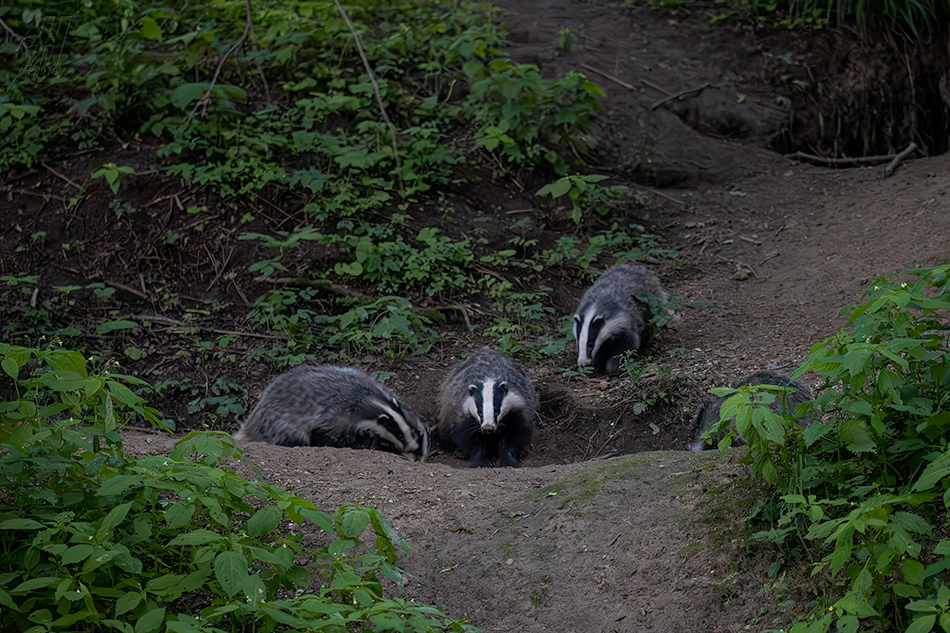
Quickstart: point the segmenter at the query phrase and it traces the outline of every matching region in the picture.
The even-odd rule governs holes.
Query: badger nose
[[[585,354],[579,354],[577,362],[578,366],[590,366],[591,362],[590,358]]]
[[[489,433],[494,433],[497,429],[497,425],[493,422],[483,422],[480,427],[482,432]]]

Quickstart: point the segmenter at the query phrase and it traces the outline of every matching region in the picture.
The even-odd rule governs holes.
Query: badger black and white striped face
[[[520,408],[525,408],[526,404],[524,398],[515,392],[511,391],[507,383],[490,380],[469,385],[468,394],[463,403],[463,411],[478,422],[480,430],[485,433],[493,433],[497,431],[509,413]]]
[[[360,426],[365,429],[370,430],[378,437],[380,441],[392,446],[393,450],[409,460],[424,462],[429,450],[427,428],[415,415],[407,411],[395,400],[390,401],[374,400],[372,404],[376,414],[375,418],[364,421]]]
[[[634,339],[632,349],[639,348],[639,335],[633,328],[628,314],[621,311],[611,316],[604,314],[595,304],[574,315],[575,324],[574,333],[578,348],[577,366],[594,366],[598,369],[608,368],[609,373],[616,373],[617,360],[612,357],[623,353],[629,347],[617,345],[620,339],[630,338]]]

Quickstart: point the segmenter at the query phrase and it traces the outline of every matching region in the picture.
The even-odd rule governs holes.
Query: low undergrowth
[[[759,507],[758,517],[770,520],[773,526],[755,536],[782,546],[787,556],[810,562],[822,596],[811,615],[792,626],[792,633],[870,630],[924,632],[950,629],[950,538],[947,531],[947,511],[950,503],[950,373],[950,265],[905,272],[904,280],[880,278],[866,292],[867,303],[844,310],[851,329],[816,345],[794,377],[811,370],[824,380],[815,400],[797,407],[798,419],[784,418],[756,401],[763,399],[754,388],[744,388],[724,405],[719,430],[726,430],[731,416],[736,416],[736,429],[750,442],[746,459],[755,475],[778,487],[775,499]]]
[[[135,459],[124,453],[117,428],[137,415],[158,423],[158,417],[133,390],[147,387],[140,381],[108,371],[90,372],[81,353],[57,348],[33,349],[0,344],[0,394],[0,577],[0,629],[29,632],[92,631],[207,633],[230,631],[476,631],[464,622],[447,618],[437,608],[385,596],[386,587],[403,584],[398,555],[409,548],[375,509],[345,505],[332,514],[267,483],[246,481],[226,466],[242,454],[227,434],[192,433],[178,442],[172,455]],[[326,539],[318,545],[304,544],[297,532],[305,521],[319,527]]]

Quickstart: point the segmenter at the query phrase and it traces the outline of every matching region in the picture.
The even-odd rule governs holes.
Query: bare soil
[[[651,342],[647,357],[670,366],[671,374],[644,376],[646,394],[664,394],[648,407],[617,380],[565,378],[559,368],[524,364],[541,395],[541,419],[535,441],[523,469],[468,469],[455,457],[438,452],[424,465],[375,451],[247,445],[246,459],[272,481],[329,509],[349,502],[380,509],[414,549],[403,561],[408,583],[397,594],[431,603],[488,631],[729,631],[777,629],[792,617],[779,603],[792,596],[798,612],[812,596],[803,587],[786,593],[766,573],[777,552],[747,545],[742,524],[751,486],[736,453],[687,453],[690,418],[707,391],[762,368],[791,372],[813,345],[844,327],[839,308],[857,303],[868,284],[883,273],[950,262],[949,156],[922,158],[926,146],[885,179],[882,166],[834,170],[784,158],[775,148],[786,148],[805,120],[782,106],[799,98],[781,72],[819,75],[814,81],[835,84],[831,60],[815,61],[823,48],[787,35],[708,29],[708,15],[597,2],[502,0],[516,61],[538,64],[547,78],[579,69],[607,91],[596,132],[599,143],[588,160],[651,200],[645,223],[679,253],[678,260],[647,263],[673,293],[682,296],[681,319]],[[190,219],[169,205],[149,226],[115,227],[113,211],[90,203],[68,216],[22,192],[27,187],[68,198],[68,184],[48,173],[39,173],[2,191],[3,271],[36,270],[49,285],[86,280],[97,271],[133,289],[119,294],[130,312],[147,311],[180,319],[186,306],[152,301],[147,307],[135,292],[151,280],[148,266],[158,266],[194,292],[234,304],[234,322],[217,327],[236,328],[244,309],[240,298],[258,296],[245,267],[255,260],[253,249],[234,240],[235,217],[229,226],[187,230]],[[360,367],[394,372],[387,384],[431,420],[432,394],[450,366],[483,341],[460,333],[429,354],[399,359],[367,356]],[[244,361],[225,366],[173,354],[159,343],[135,371],[151,381],[190,373],[211,384],[220,376],[239,377],[249,390],[248,407],[272,375],[269,369]],[[531,197],[511,182],[495,180],[470,187],[458,211],[505,213],[532,206]],[[13,250],[37,230],[47,230],[47,247],[82,238],[86,250],[54,259],[37,247]],[[149,201],[174,192],[173,183],[142,177],[126,195]],[[130,431],[127,446],[138,453],[167,452],[171,438]],[[554,280],[552,303],[570,314],[584,288]],[[123,164],[148,167],[150,147],[117,151]],[[571,51],[557,50],[558,35],[569,27],[579,38]],[[161,250],[161,237],[171,228],[185,236],[175,249]],[[917,136],[896,126],[890,144],[897,151]],[[82,159],[54,167],[62,175],[89,173]],[[144,259],[158,250],[157,263]]]

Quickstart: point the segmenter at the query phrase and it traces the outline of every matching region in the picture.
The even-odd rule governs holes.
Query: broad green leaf
[[[936,621],[936,615],[932,614],[928,615],[924,615],[917,618],[907,627],[905,633],[928,633],[933,630],[933,627]]]
[[[214,572],[215,576],[222,588],[229,596],[233,596],[242,591],[245,581],[248,576],[248,564],[246,558],[242,555],[233,551],[223,551],[216,556],[214,563]]]
[[[357,538],[363,533],[369,524],[370,520],[369,514],[363,510],[347,509],[339,525],[343,535],[349,538]]]
[[[158,24],[153,18],[147,16],[143,18],[142,23],[141,34],[143,38],[155,40],[161,42],[163,37],[163,33],[162,30]]]
[[[544,186],[538,190],[537,195],[542,196],[549,195],[553,198],[557,198],[567,194],[572,187],[571,181],[565,178],[563,178]]]
[[[912,585],[920,585],[923,583],[924,571],[924,566],[919,562],[913,559],[908,558],[903,561],[902,568],[902,573],[906,582]]]
[[[149,633],[160,630],[163,626],[165,618],[165,613],[166,609],[162,606],[151,610],[142,615],[135,624],[134,629],[135,633]]]
[[[96,550],[96,546],[86,543],[71,546],[63,553],[61,561],[64,566],[86,560],[90,556],[94,554]]]
[[[127,502],[112,509],[102,521],[100,525],[100,532],[104,535],[110,532],[124,521],[133,504],[132,502]]]
[[[179,109],[183,109],[193,102],[201,98],[208,88],[210,84],[206,82],[200,82],[196,83],[184,83],[175,88],[170,95],[172,103]]]
[[[247,522],[248,534],[253,537],[262,536],[276,530],[279,525],[280,517],[280,511],[274,506],[268,506],[257,511]]]
[[[867,599],[854,593],[849,593],[834,603],[833,607],[860,618],[872,617],[880,614],[872,608]]]

